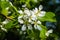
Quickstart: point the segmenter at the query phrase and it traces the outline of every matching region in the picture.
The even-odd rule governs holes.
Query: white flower
[[[30,18],[33,20],[37,20],[37,16],[36,15],[37,11],[35,11],[39,9],[35,8],[35,10],[31,11],[30,10],[31,14]]]
[[[7,32],[7,29],[3,28],[2,24],[1,26],[0,24],[1,30],[2,30],[6,32]]]
[[[31,15],[30,10],[26,8],[24,11],[25,14],[29,16]]]
[[[35,23],[33,24],[38,25],[42,23],[38,20],[37,20],[33,22]]]
[[[21,24],[23,24],[25,22],[21,19],[20,19],[17,21]]]
[[[37,24],[37,29],[40,30],[42,30],[42,28],[38,25]]]
[[[24,17],[22,16],[24,15],[20,15],[18,18],[18,20]]]
[[[32,15],[31,18],[33,20],[37,20],[37,19],[36,15]]]
[[[25,22],[22,20],[23,16],[19,16],[18,18],[18,22],[21,24],[23,24]]]
[[[49,33],[44,34],[48,37],[50,33]]]
[[[7,24],[8,22],[7,18],[6,20],[1,23],[3,24]]]
[[[27,30],[26,29],[26,26],[24,24],[21,29],[23,31]]]
[[[48,35],[53,32],[53,30],[51,29],[47,31],[46,36],[50,36]]]
[[[18,13],[23,14],[23,11],[21,10],[19,10]]]
[[[35,14],[33,10],[30,10],[31,15],[34,15]]]
[[[1,28],[3,31],[7,32],[7,29],[3,28]]]
[[[27,22],[28,24],[27,24],[28,29],[32,29],[32,24],[34,24],[34,28],[40,30],[43,29],[38,25],[42,23],[38,19],[37,17],[42,17],[45,16],[45,14],[46,12],[45,11],[41,11],[43,7],[42,7],[42,5],[39,6],[39,9],[38,8],[36,8],[32,10],[29,10],[28,8],[25,8],[24,11],[21,10],[19,11],[18,11],[20,14],[22,14],[22,15],[21,15],[18,17],[18,22],[24,25],[22,26],[22,30],[26,30],[26,26],[24,22]],[[28,24],[31,24],[31,25],[28,25]],[[24,27],[25,29],[23,29]],[[24,5],[23,5],[24,6]],[[23,14],[22,14],[23,13]]]
[[[32,22],[31,18],[30,20],[29,18],[28,22]]]
[[[34,21],[29,18],[28,21],[29,23],[34,24]]]
[[[38,30],[42,30],[42,28],[38,25],[34,25],[34,28]]]
[[[38,9],[36,8],[32,10],[35,12],[33,13],[37,13],[38,11]]]
[[[39,30],[43,29],[38,25],[42,23],[38,20],[37,22],[37,19],[34,23],[34,28]]]
[[[39,15],[37,15],[41,17],[45,16],[46,11],[45,13],[45,11],[41,11]]]
[[[47,31],[49,32],[47,33],[52,33],[54,31],[51,29]]]
[[[43,8],[43,6],[41,4],[39,7],[39,10],[42,10]]]
[[[29,18],[28,15],[24,15],[23,18],[25,19]]]

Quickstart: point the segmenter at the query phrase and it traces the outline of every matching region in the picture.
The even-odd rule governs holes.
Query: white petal
[[[3,31],[7,32],[7,29],[3,28],[1,28]]]
[[[36,7],[33,11],[35,12],[33,13],[37,13],[38,11],[38,9]]]
[[[48,32],[44,35],[49,36],[50,32],[49,34]]]
[[[18,17],[18,20],[24,17],[22,15]]]
[[[37,25],[34,25],[34,28],[37,29]]]
[[[30,19],[27,21],[32,24],[34,24],[34,21]]]
[[[37,19],[36,15],[32,15],[32,19],[31,17],[32,20],[37,20]]]
[[[52,33],[54,31],[51,29],[47,31],[49,32],[47,33]]]
[[[18,13],[23,14],[23,11],[21,10],[19,10]]]
[[[30,19],[27,21],[31,23],[33,21]]]
[[[37,29],[40,30],[42,30],[42,28],[38,25],[37,24]]]
[[[8,22],[7,18],[6,20],[1,23],[3,24],[7,24]]]
[[[24,11],[25,14],[29,13],[29,9],[27,8],[25,8]]]
[[[26,26],[24,24],[21,29],[23,31],[27,30],[26,29]]]
[[[45,13],[45,11],[41,11],[39,16],[41,17],[45,16],[46,11]]]
[[[45,15],[46,12],[44,11],[40,11],[42,12],[40,13]]]
[[[22,24],[25,22],[21,19],[17,21],[21,24]]]
[[[31,17],[33,18],[31,19],[35,21],[37,19],[35,17]]]
[[[24,17],[22,18],[27,19],[28,17],[28,15],[24,15]]]
[[[18,22],[22,24],[25,22],[21,19],[23,16],[19,16],[18,18]]]
[[[31,14],[29,9],[25,9],[24,12],[26,15],[30,16]]]
[[[48,35],[54,31],[51,29],[47,31],[45,35],[48,36],[50,36]]]
[[[35,14],[34,11],[30,10],[31,15],[34,15]]]
[[[39,7],[39,10],[42,10],[43,8],[43,6],[41,4]]]
[[[37,21],[37,24],[41,24],[41,21]]]

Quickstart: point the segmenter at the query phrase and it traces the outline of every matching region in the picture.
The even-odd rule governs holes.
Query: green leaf
[[[3,1],[0,2],[1,4],[0,5],[1,9],[1,13],[6,16],[8,15],[8,10],[5,8],[10,7],[9,2]]]
[[[47,12],[45,16],[48,18],[52,18],[56,15],[52,12]]]
[[[2,14],[6,16],[8,15],[8,10],[4,9],[2,9]]]
[[[1,6],[4,10],[5,8],[10,6],[9,3],[10,2],[3,1],[1,2]]]
[[[6,24],[4,28],[8,29],[12,28],[13,24],[13,21],[10,21],[10,22]]]
[[[41,39],[45,39],[46,37],[45,32],[46,34],[46,30],[44,29],[43,28],[40,32],[40,37]]]

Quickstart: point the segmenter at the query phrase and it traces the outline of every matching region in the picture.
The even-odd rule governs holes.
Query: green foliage
[[[6,24],[4,28],[9,29],[13,27],[13,21],[10,21],[10,22]]]
[[[56,22],[55,14],[52,12],[46,12],[46,15],[44,17],[40,18],[38,18],[42,21],[47,21],[52,22]]]
[[[46,36],[45,34],[46,32],[45,28],[44,30],[43,28],[40,32],[40,38],[45,40]]]

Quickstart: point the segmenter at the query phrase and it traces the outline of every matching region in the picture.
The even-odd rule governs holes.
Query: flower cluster
[[[25,28],[28,27],[28,29],[32,29],[32,25],[34,25],[34,28],[40,30],[41,30],[41,27],[38,25],[42,23],[40,22],[42,21],[38,20],[38,17],[42,17],[45,16],[46,11],[45,13],[45,11],[41,11],[43,7],[42,6],[41,4],[39,7],[40,8],[36,8],[32,10],[30,10],[27,8],[26,8],[22,11],[23,10],[19,10],[18,13],[20,13],[20,16],[18,18],[18,22],[21,24],[23,24],[22,29],[23,31],[27,29]]]

